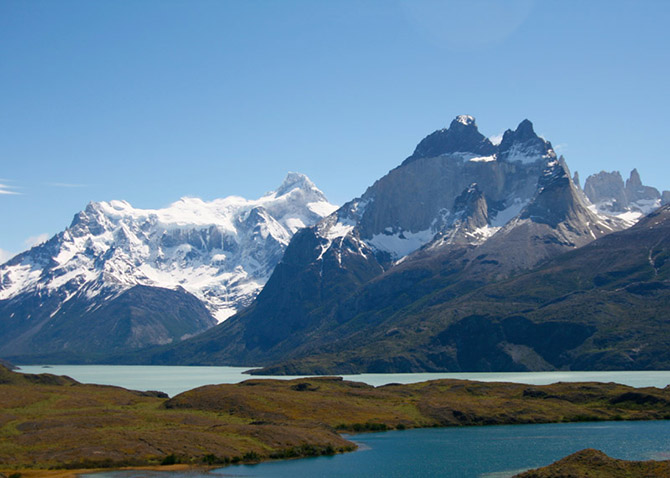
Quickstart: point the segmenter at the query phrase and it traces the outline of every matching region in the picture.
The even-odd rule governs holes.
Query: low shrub
[[[259,461],[261,457],[257,452],[253,451],[249,451],[242,456],[242,461],[248,462]]]
[[[169,454],[169,455],[165,456],[161,462],[161,465],[165,466],[168,465],[173,465],[179,463],[179,460],[177,456],[173,453]]]

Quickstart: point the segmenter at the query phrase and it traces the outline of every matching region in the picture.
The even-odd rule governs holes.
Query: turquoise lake
[[[349,438],[359,443],[360,451],[334,456],[226,467],[206,473],[131,472],[105,472],[81,476],[89,478],[133,478],[256,477],[271,478],[322,477],[393,477],[506,478],[527,469],[544,466],[583,448],[598,448],[612,457],[631,460],[670,459],[670,421],[652,422],[607,422],[568,424],[497,426],[410,430],[357,435]]]
[[[296,376],[279,376],[266,377],[243,374],[250,368],[232,367],[163,366],[88,365],[23,365],[19,371],[26,373],[49,373],[59,375],[67,375],[83,383],[94,383],[119,386],[137,390],[160,390],[171,396],[204,385],[222,383],[236,383],[253,378],[291,379]],[[429,373],[407,374],[363,374],[342,376],[347,380],[360,381],[376,386],[392,383],[411,383],[444,378],[499,382],[503,381],[541,385],[559,382],[594,381],[599,382],[615,382],[637,387],[653,386],[662,388],[670,384],[670,371],[583,372],[559,371],[555,372],[487,373]]]

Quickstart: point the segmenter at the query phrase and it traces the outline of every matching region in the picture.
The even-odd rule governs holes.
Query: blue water
[[[236,383],[252,378],[280,378],[285,379],[298,378],[294,376],[271,377],[251,376],[244,373],[249,367],[208,367],[162,366],[70,365],[55,365],[51,366],[31,365],[21,367],[20,373],[49,373],[59,375],[67,375],[81,382],[114,385],[137,390],[160,390],[171,396],[203,385],[225,383]],[[409,383],[446,378],[496,382],[511,382],[541,385],[559,382],[593,381],[600,382],[615,382],[637,387],[653,386],[663,388],[670,383],[670,371],[582,372],[560,371],[555,372],[487,373],[425,373],[344,375],[345,380],[361,381],[376,386],[392,383]]]
[[[651,422],[607,422],[568,424],[524,425],[409,430],[357,435],[349,438],[359,443],[360,451],[335,456],[273,462],[251,465],[233,466],[215,470],[207,474],[196,472],[187,473],[149,472],[106,472],[81,476],[92,478],[129,478],[260,477],[285,478],[308,477],[396,477],[505,478],[528,469],[546,465],[584,448],[595,448],[603,451],[612,457],[631,460],[670,459],[670,421]]]

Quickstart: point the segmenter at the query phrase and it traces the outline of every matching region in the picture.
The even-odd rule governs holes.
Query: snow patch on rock
[[[529,200],[527,199],[523,200],[520,198],[515,198],[508,207],[500,211],[495,215],[491,221],[491,226],[496,227],[501,227],[505,225],[511,221],[514,217],[518,216],[525,206],[528,204]]]
[[[392,258],[396,260],[404,257],[412,253],[431,241],[435,236],[435,232],[429,229],[414,233],[409,231],[396,232],[392,234],[388,233],[377,234],[366,241],[369,246],[378,251],[388,252]]]

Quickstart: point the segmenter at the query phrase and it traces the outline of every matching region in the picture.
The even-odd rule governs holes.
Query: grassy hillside
[[[328,428],[295,424],[257,423],[241,416],[196,410],[172,410],[164,407],[167,398],[164,394],[131,391],[116,387],[80,384],[72,379],[50,375],[21,375],[0,368],[0,469],[31,468],[80,468],[155,465],[183,462],[194,465],[255,461],[272,457],[316,455],[352,449],[353,445]]]
[[[8,474],[15,470],[38,469],[73,469],[151,465],[155,466],[183,463],[193,467],[327,454],[355,449],[355,445],[339,436],[338,431],[356,432],[423,427],[537,423],[603,420],[631,420],[670,419],[670,389],[637,389],[617,384],[565,383],[543,386],[503,383],[484,383],[454,380],[440,380],[408,385],[371,386],[338,378],[317,378],[290,380],[252,380],[232,385],[213,385],[197,388],[169,399],[159,392],[137,392],[109,386],[83,385],[69,378],[50,375],[21,375],[0,367],[0,470]]]

